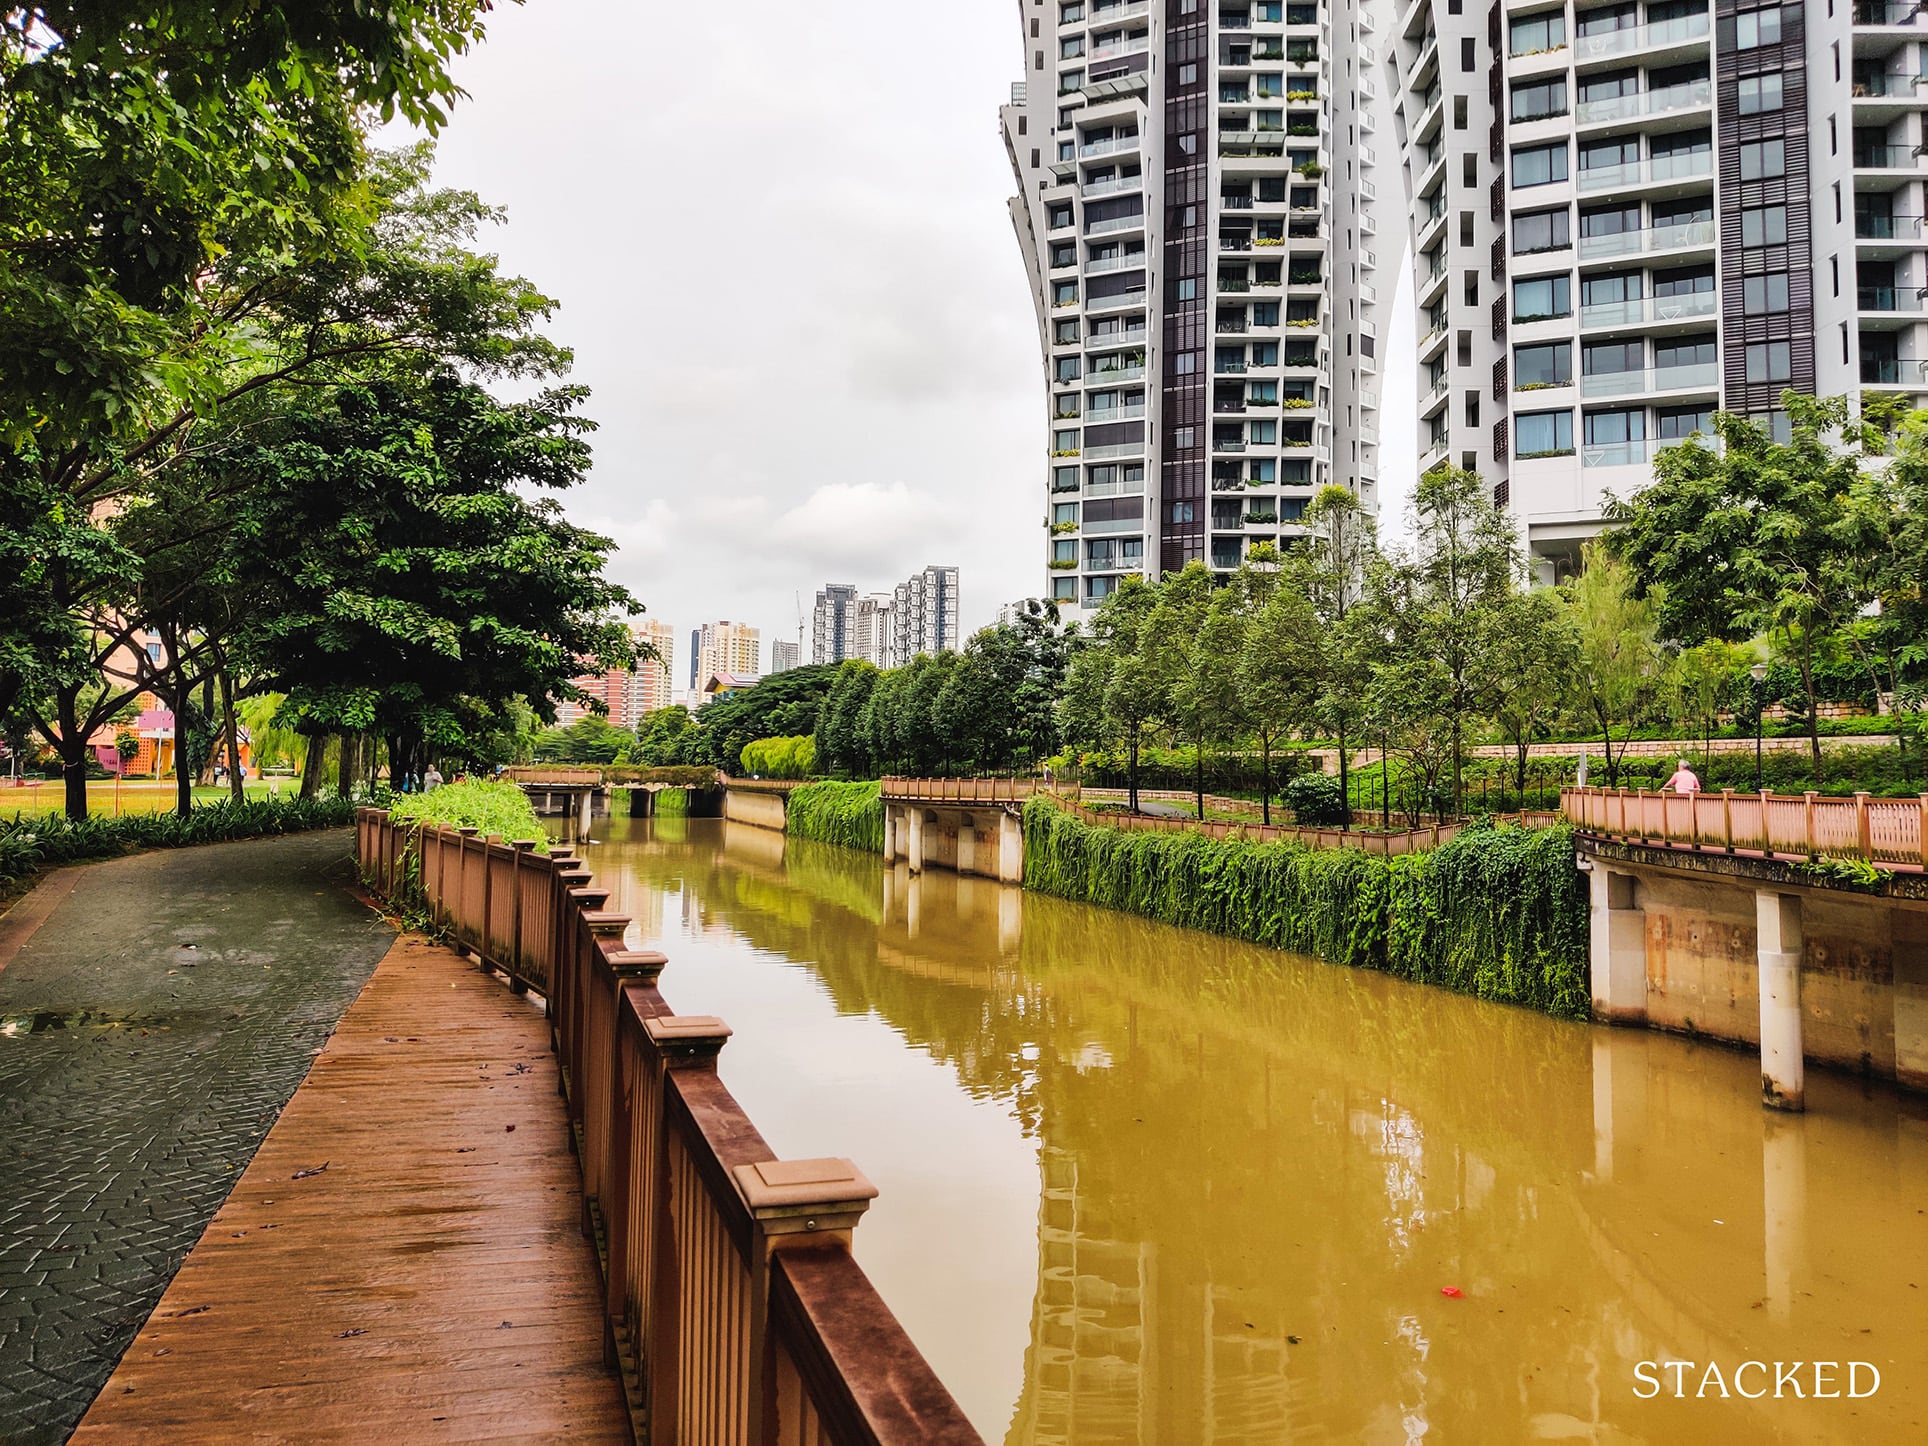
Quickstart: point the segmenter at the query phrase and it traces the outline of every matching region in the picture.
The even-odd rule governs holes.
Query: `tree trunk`
[[[86,755],[87,744],[80,728],[77,687],[61,690],[57,696],[59,728],[58,751],[63,766],[64,808],[67,819],[76,822],[83,821],[88,815]]]
[[[1195,782],[1196,816],[1201,823],[1204,819],[1203,760],[1205,746],[1202,734],[1196,739],[1195,760]]]
[[[1128,736],[1128,803],[1129,811],[1135,814],[1139,809],[1139,740],[1138,731],[1134,728]]]
[[[343,799],[351,798],[357,775],[359,736],[346,730],[339,734],[339,756],[337,776],[337,796]]]
[[[1807,705],[1808,730],[1815,785],[1817,789],[1821,785],[1823,777],[1822,753],[1818,730],[1818,704],[1813,681],[1812,646],[1810,637],[1804,628],[1802,635],[1801,662],[1800,668]]]
[[[1452,802],[1454,817],[1463,815],[1461,746],[1462,742],[1460,717],[1455,713],[1451,728],[1452,752]]]
[[[188,723],[191,706],[191,687],[180,659],[181,643],[178,632],[170,631],[162,634],[174,676],[174,727],[176,790],[176,813],[184,818],[191,813],[194,770],[189,760],[192,751]]]
[[[242,777],[238,739],[238,727],[234,709],[233,683],[227,669],[223,653],[217,647],[215,655],[220,702],[223,718],[223,735],[229,773],[230,797],[237,805],[245,801],[245,786]]]
[[[1338,752],[1339,774],[1342,797],[1342,830],[1350,827],[1351,816],[1349,782],[1349,752],[1346,729],[1342,720],[1338,728]]]
[[[326,734],[321,734],[304,735],[305,741],[298,797],[305,799],[319,798],[325,760]]]
[[[1262,820],[1264,825],[1269,827],[1272,821],[1270,811],[1271,791],[1269,753],[1269,732],[1261,730],[1259,735],[1261,743],[1262,773]]]
[[[1524,810],[1524,799],[1529,748],[1523,734],[1516,744],[1516,792],[1519,796],[1520,809]]]

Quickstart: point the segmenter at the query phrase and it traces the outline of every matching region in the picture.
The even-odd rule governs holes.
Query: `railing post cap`
[[[475,826],[457,826],[456,830],[464,839],[474,837],[480,833],[480,829]]]
[[[790,1234],[850,1229],[878,1194],[876,1186],[847,1158],[821,1158],[795,1161],[771,1160],[736,1166],[731,1173],[752,1214],[767,1235]]]
[[[529,839],[517,839],[508,841],[511,848],[521,852],[529,852],[533,850],[539,841],[530,837]]]
[[[645,1034],[670,1066],[713,1060],[733,1032],[720,1017],[705,1015],[670,1015],[647,1016],[642,1022]]]
[[[580,916],[593,934],[620,936],[626,929],[632,917],[622,912],[584,908]],[[572,894],[580,898],[589,894],[599,894],[606,899],[607,890],[572,890]]]
[[[668,963],[667,954],[651,950],[616,950],[605,953],[605,960],[611,970],[621,977],[653,983]]]

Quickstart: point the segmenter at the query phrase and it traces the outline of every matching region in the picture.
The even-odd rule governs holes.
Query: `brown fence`
[[[937,802],[978,803],[1021,802],[1037,794],[1051,791],[1050,785],[1035,779],[989,778],[960,778],[956,779],[885,777],[880,782],[880,796],[887,801],[913,800]]]
[[[546,998],[583,1174],[585,1232],[593,1233],[604,1273],[606,1325],[643,1440],[721,1446],[740,1444],[977,1442],[981,1440],[849,1253],[851,1232],[876,1191],[846,1159],[779,1161],[715,1073],[715,1059],[731,1031],[718,1018],[675,1015],[656,987],[665,956],[624,947],[628,916],[604,910],[608,895],[568,853],[536,854],[531,843],[479,838],[474,829],[421,829],[367,808],[357,815],[359,865],[368,886],[392,899],[421,903],[449,939]]]
[[[1875,799],[1864,793],[1841,797],[1722,791],[1684,794],[1639,790],[1568,787],[1562,790],[1562,811],[1582,833],[1618,840],[1674,847],[1802,858],[1843,857],[1890,865],[1928,867],[1928,793],[1916,799]]]
[[[1377,831],[1356,827],[1351,829],[1269,826],[1254,822],[1216,821],[1097,811],[1061,798],[1058,805],[1095,825],[1128,829],[1201,834],[1213,838],[1236,838],[1259,842],[1289,842],[1312,848],[1355,848],[1387,857],[1430,850],[1452,839],[1464,825],[1455,822],[1393,832]],[[1541,828],[1560,821],[1558,814],[1532,812],[1493,816],[1494,821]]]

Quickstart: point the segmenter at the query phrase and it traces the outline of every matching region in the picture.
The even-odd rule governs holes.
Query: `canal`
[[[630,942],[669,953],[662,991],[679,1012],[721,1014],[736,1031],[719,1064],[723,1077],[780,1156],[849,1155],[882,1190],[854,1239],[857,1258],[990,1442],[1923,1440],[1928,1428],[1928,1104],[1855,1079],[1813,1073],[1805,1117],[1764,1113],[1753,1056],[1663,1035],[1583,1026],[949,874],[888,873],[877,859],[719,820],[611,818],[584,852],[600,883],[633,919]],[[1811,1363],[1773,1400],[1774,1363],[1842,1362],[1817,1383]],[[1879,1391],[1847,1400],[1848,1361],[1877,1367]]]

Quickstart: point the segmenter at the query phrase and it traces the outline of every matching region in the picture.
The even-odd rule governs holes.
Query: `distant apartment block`
[[[773,639],[770,650],[770,673],[779,673],[799,667],[801,660],[801,643],[794,641]]]
[[[838,663],[851,656],[851,645],[854,633],[855,611],[858,594],[855,586],[848,584],[828,584],[817,592],[813,612],[811,662],[818,665]]]
[[[921,654],[954,651],[959,647],[958,570],[954,567],[927,567],[887,593],[860,594],[852,584],[828,584],[817,593],[814,615],[812,662],[828,664],[855,658],[867,660],[879,667],[900,667]]]
[[[657,660],[639,660],[631,681],[631,710],[636,718],[672,705],[673,699],[673,676],[672,667],[675,633],[670,624],[659,620],[646,618],[642,622],[631,625],[631,632],[638,643],[655,649]]]
[[[890,606],[888,653],[891,666],[903,666],[918,656],[960,649],[959,571],[956,567],[928,566],[895,587]]]
[[[1394,227],[1379,235],[1387,104],[1371,57],[1381,52],[1391,0],[1055,0],[1021,5],[1028,74],[1000,115],[1018,191],[1009,206],[1033,293],[1047,385],[1046,536],[1039,548],[1047,595],[1072,611],[1096,606],[1132,573],[1155,577],[1195,561],[1230,571],[1257,545],[1289,542],[1320,486],[1341,484],[1377,510],[1381,310],[1389,301],[1403,242]]]
[[[726,620],[705,624],[696,632],[696,675],[698,692],[705,689],[712,677],[723,673],[740,678],[760,675],[760,631],[754,627]]]
[[[1449,0],[1402,0],[1383,74],[1400,96],[1396,125],[1405,165],[1419,315],[1419,440],[1421,469],[1446,461],[1478,469],[1518,520],[1538,576],[1550,582],[1574,571],[1582,541],[1601,530],[1605,494],[1627,497],[1648,482],[1655,454],[1709,428],[1717,409],[1746,414],[1782,432],[1781,391],[1928,401],[1928,237],[1922,233],[1928,20],[1914,4],[1843,0],[1809,6],[1694,0],[1599,4],[1506,0],[1482,8]]]

